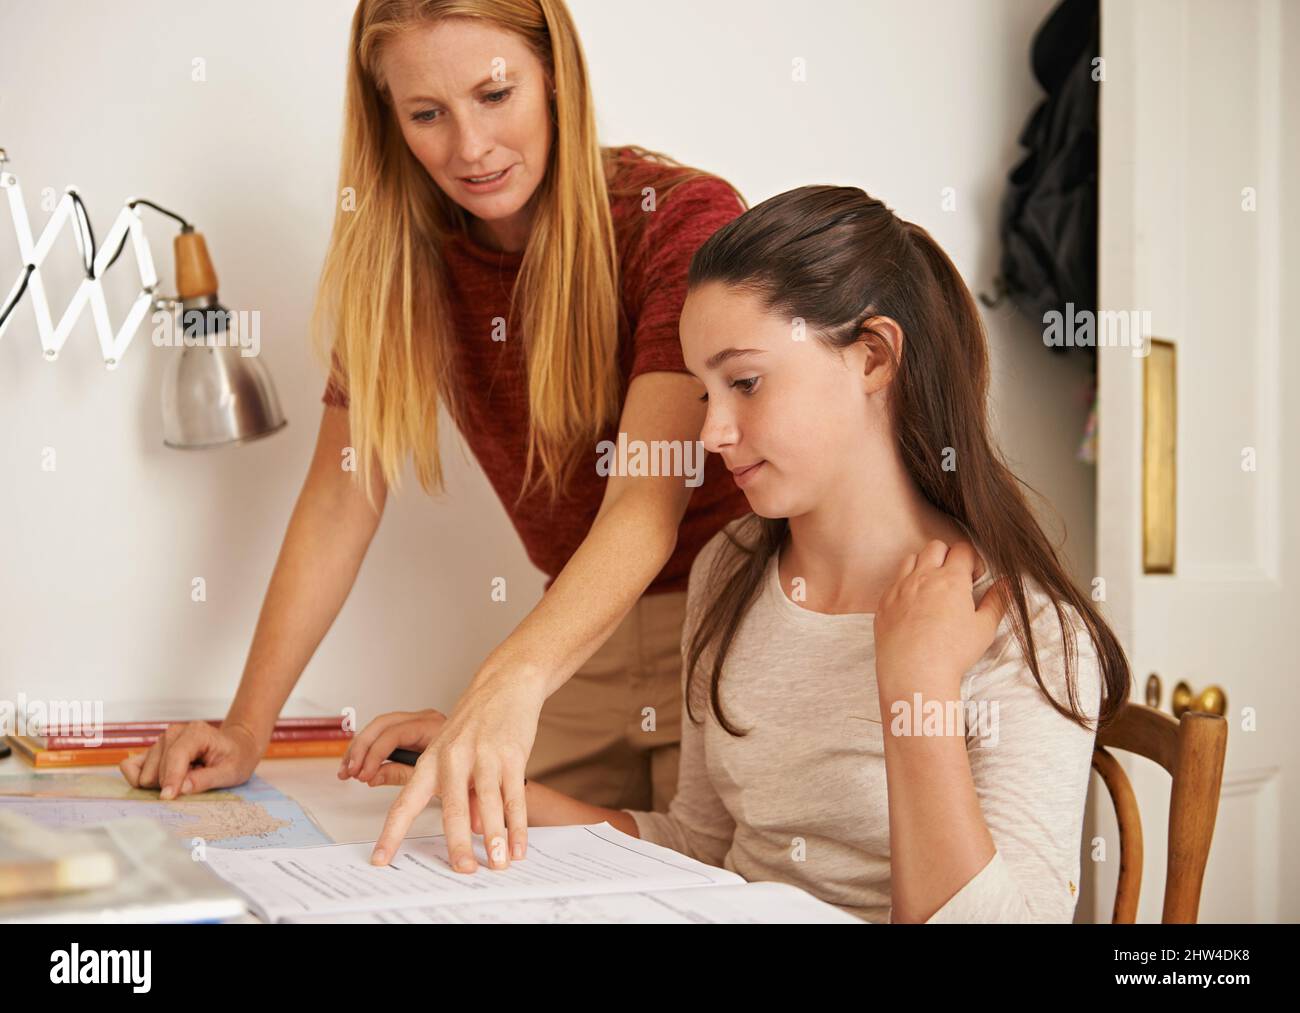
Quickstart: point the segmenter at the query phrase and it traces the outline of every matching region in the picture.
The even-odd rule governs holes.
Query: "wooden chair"
[[[1114,722],[1098,734],[1091,763],[1104,782],[1115,806],[1120,838],[1120,866],[1112,919],[1113,923],[1135,922],[1143,867],[1143,837],[1137,801],[1129,780],[1110,749],[1121,749],[1144,756],[1162,766],[1172,776],[1163,923],[1195,923],[1217,812],[1226,750],[1227,722],[1222,716],[1188,710],[1179,719],[1149,706],[1129,701]]]

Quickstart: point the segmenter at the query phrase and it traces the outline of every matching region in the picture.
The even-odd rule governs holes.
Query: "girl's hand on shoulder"
[[[874,622],[878,687],[883,696],[917,692],[938,695],[958,693],[962,677],[990,647],[1005,611],[1002,594],[1004,579],[989,588],[977,609],[974,604],[972,587],[984,570],[971,544],[961,541],[950,547],[937,539],[904,560],[895,583],[881,601]]]

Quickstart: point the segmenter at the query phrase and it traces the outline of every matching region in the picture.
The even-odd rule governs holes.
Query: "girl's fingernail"
[[[519,843],[515,843],[512,850],[512,857],[517,860],[522,859],[524,851],[523,845]]]
[[[182,786],[181,793],[190,793],[193,789],[193,785],[191,780],[187,778],[184,782]]]
[[[175,792],[171,786],[165,786],[160,793],[160,798],[167,800],[172,798]]]
[[[386,852],[382,849],[377,849],[372,853],[371,860],[371,865],[382,865],[386,863],[388,857]]]
[[[474,867],[473,860],[468,856],[461,856],[456,863],[456,869],[461,872],[472,872]]]

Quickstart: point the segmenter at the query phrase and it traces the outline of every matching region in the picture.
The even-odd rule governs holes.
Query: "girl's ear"
[[[874,316],[863,322],[859,337],[865,344],[864,377],[866,393],[873,394],[885,389],[895,377],[897,363],[901,362],[904,338],[900,325],[892,317]]]

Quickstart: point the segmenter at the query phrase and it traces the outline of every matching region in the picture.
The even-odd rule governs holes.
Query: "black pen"
[[[388,758],[389,761],[401,763],[410,766],[414,766],[420,755],[417,751],[401,748],[396,748],[390,754]],[[529,783],[525,777],[524,784]]]

